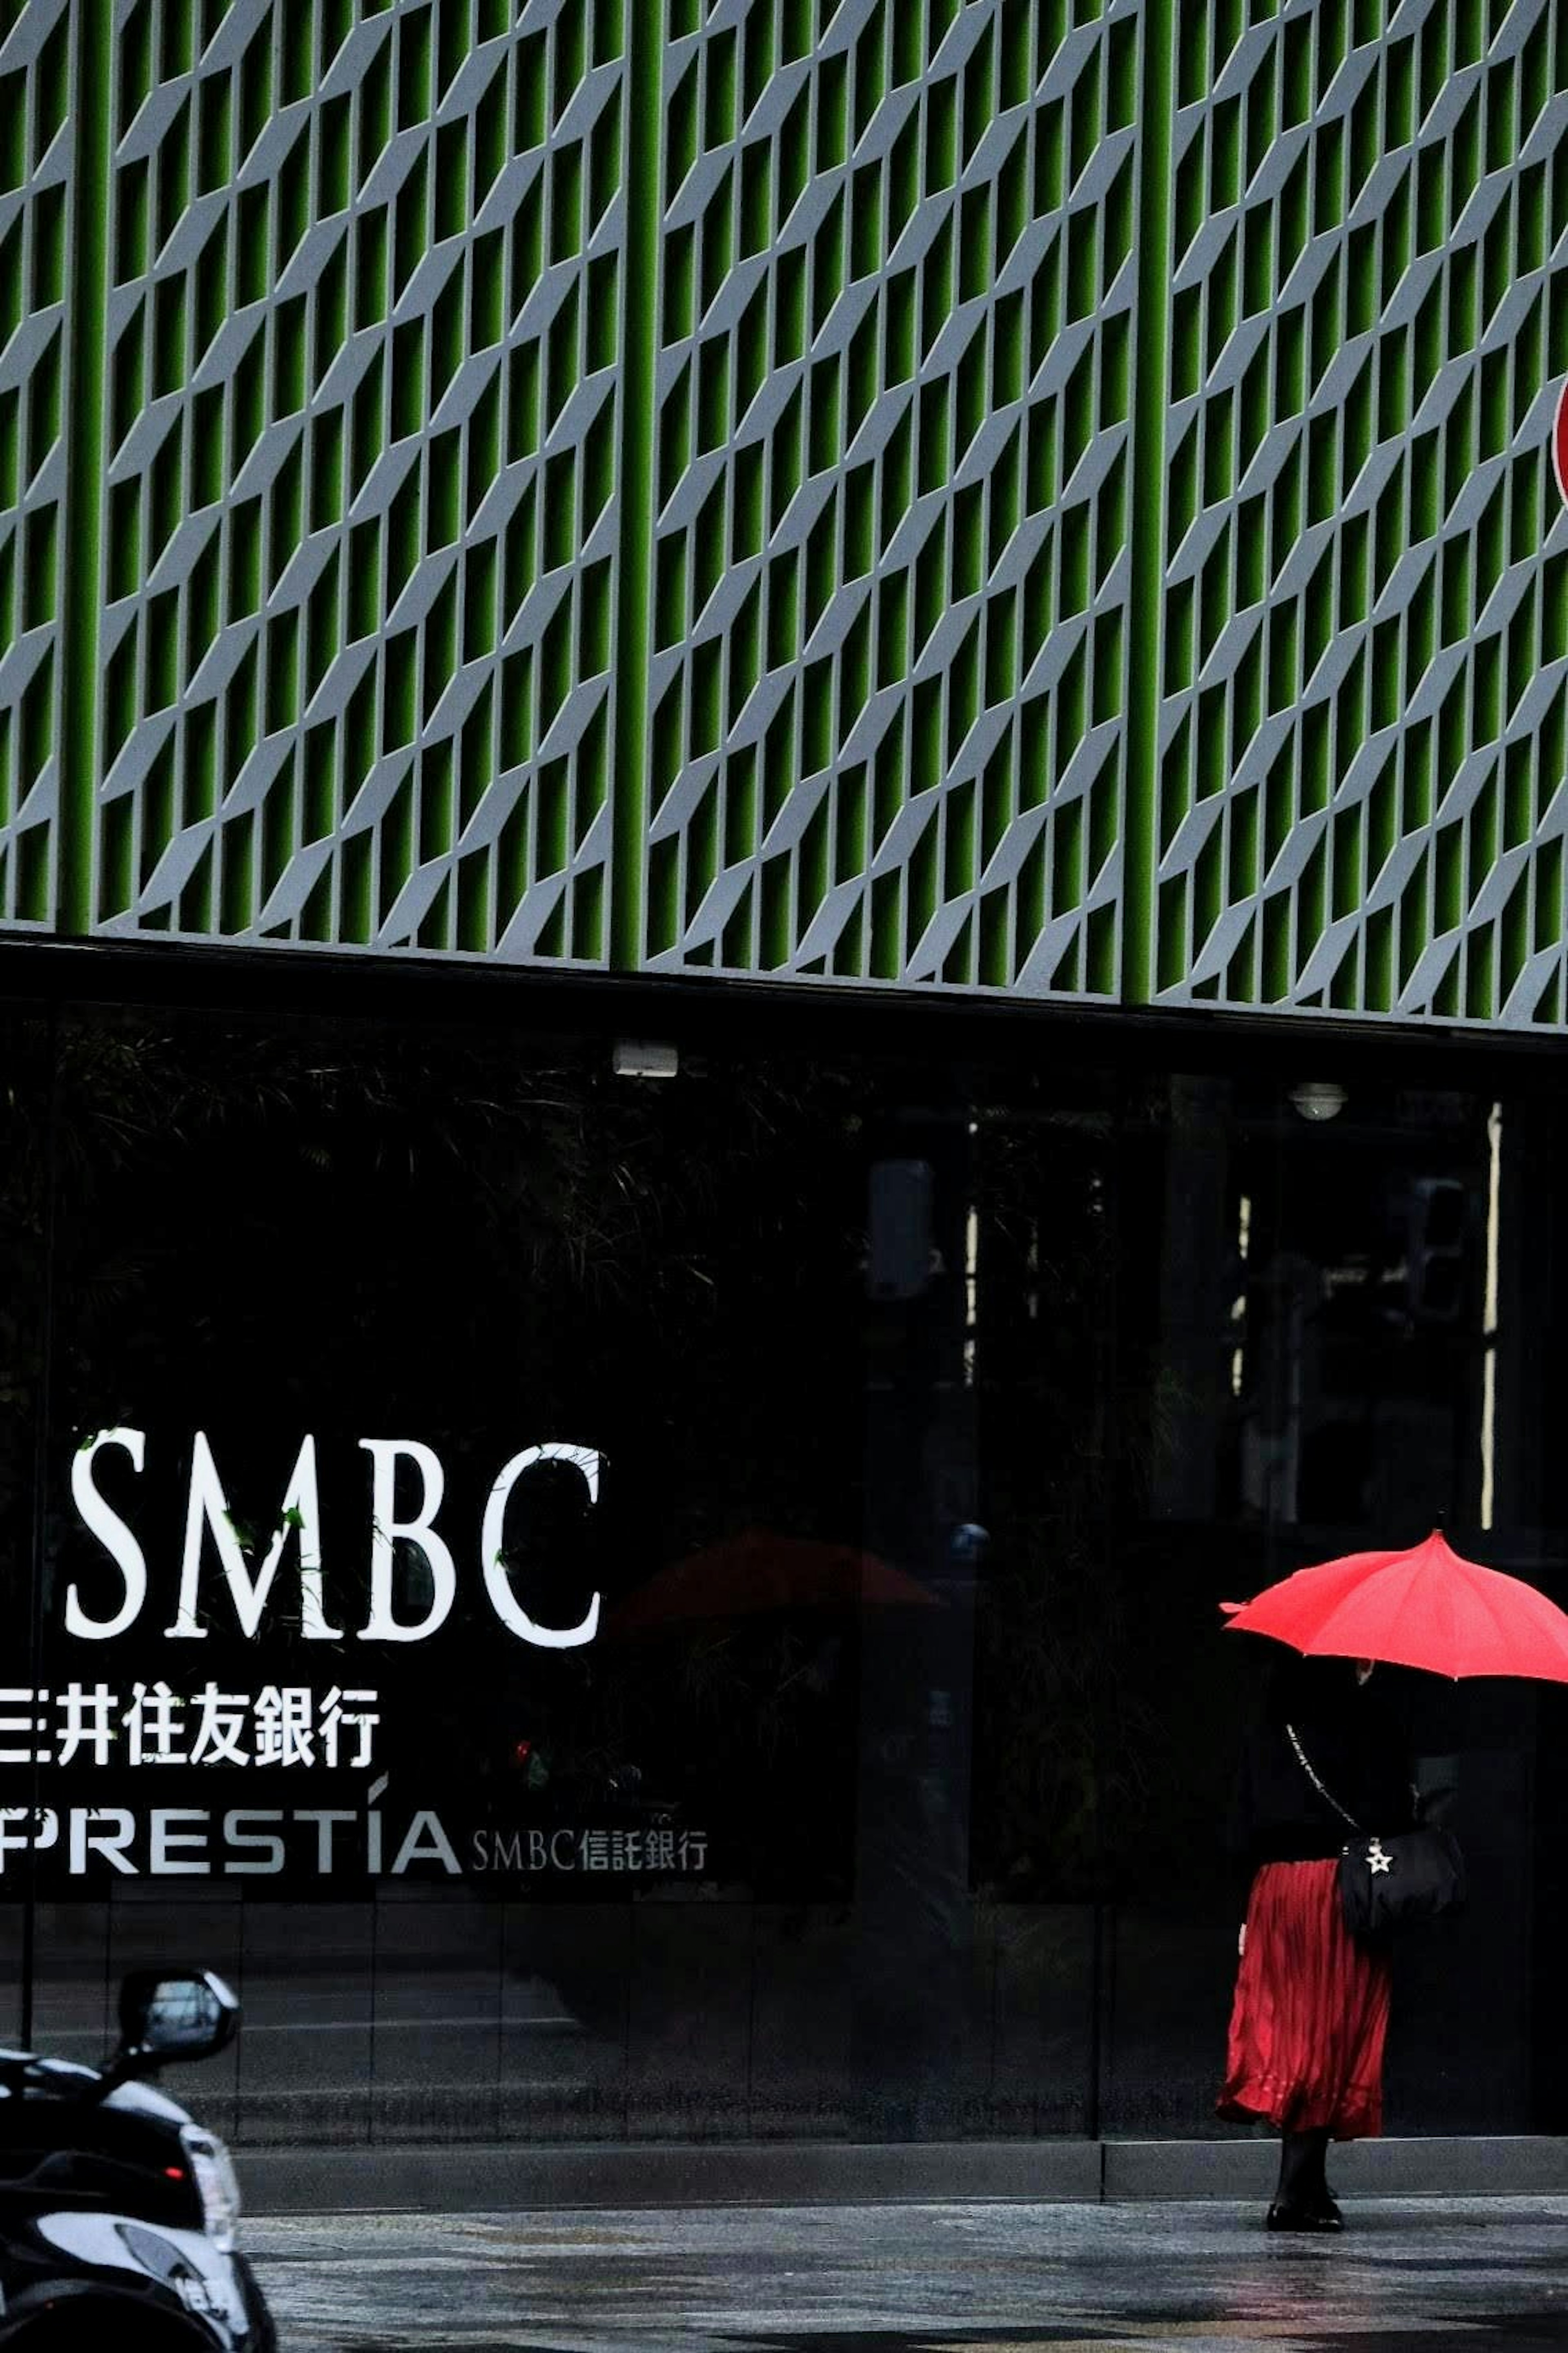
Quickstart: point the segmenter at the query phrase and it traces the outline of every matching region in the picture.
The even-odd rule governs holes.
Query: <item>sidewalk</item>
[[[1441,2345],[1455,2353],[1539,2353],[1568,2347],[1568,2200],[1364,2200],[1347,2211],[1351,2228],[1336,2242],[1268,2237],[1258,2210],[1215,2202],[1121,2205],[980,2203],[560,2211],[460,2217],[359,2214],[312,2221],[268,2217],[248,2224],[244,2236],[277,2315],[284,2353],[374,2353],[531,2348],[537,2353],[1017,2353],[1132,2346],[1178,2352],[1361,2353]]]

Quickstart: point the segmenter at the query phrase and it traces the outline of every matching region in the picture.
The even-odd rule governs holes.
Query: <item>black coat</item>
[[[1336,1858],[1352,1833],[1351,1826],[1315,1788],[1291,1746],[1289,1726],[1294,1731],[1317,1777],[1361,1830],[1387,1837],[1410,1828],[1417,1817],[1417,1800],[1409,1728],[1401,1694],[1385,1673],[1374,1673],[1364,1686],[1358,1685],[1349,1660],[1291,1660],[1275,1672],[1261,1713],[1247,1736],[1235,1789],[1227,1842],[1239,1883],[1245,1887],[1263,1862]]]

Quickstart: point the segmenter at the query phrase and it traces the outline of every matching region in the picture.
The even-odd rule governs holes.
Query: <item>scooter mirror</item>
[[[183,1973],[140,1971],[128,1974],[122,1984],[121,2000],[121,2042],[113,2071],[121,2075],[148,2073],[169,2061],[192,2061],[213,2055],[226,2046],[237,2029],[240,2006],[224,1981],[210,1971]]]

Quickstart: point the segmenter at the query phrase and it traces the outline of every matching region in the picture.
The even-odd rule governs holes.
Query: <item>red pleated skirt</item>
[[[1217,2113],[1233,2122],[1263,2117],[1283,2131],[1329,2130],[1337,2140],[1376,2136],[1382,2130],[1382,2075],[1390,2000],[1388,1958],[1356,1943],[1345,1926],[1338,1892],[1336,1861],[1266,1863],[1253,1880],[1229,2031],[1226,2073]]]

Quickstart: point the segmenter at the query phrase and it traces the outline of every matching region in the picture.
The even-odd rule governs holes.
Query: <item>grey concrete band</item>
[[[516,2209],[1012,2200],[1044,2202],[1209,2198],[1266,2199],[1275,2176],[1275,2144],[1262,2137],[1205,2141],[1074,2140],[881,2145],[844,2143],[435,2146],[392,2148],[278,2148],[241,2151],[237,2159],[248,2210],[263,2215],[363,2210],[462,2212]],[[1333,2152],[1335,2189],[1347,2196],[1532,2196],[1568,2192],[1568,2137],[1478,2136],[1383,2140],[1352,2144]]]

